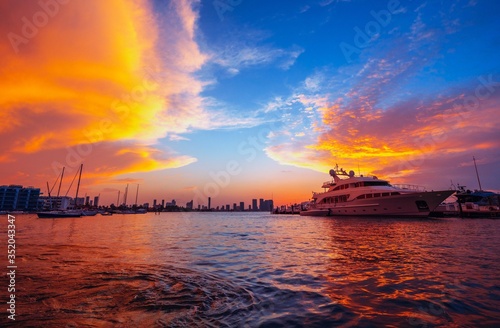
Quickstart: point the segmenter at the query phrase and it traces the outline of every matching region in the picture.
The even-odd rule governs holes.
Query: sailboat
[[[40,218],[74,218],[81,217],[83,213],[81,210],[75,210],[55,210],[42,212],[38,212],[36,213],[39,219]],[[80,184],[82,171],[83,167],[82,163],[79,170],[79,176],[77,188],[75,198],[75,207],[76,209],[76,204],[78,197],[79,188]],[[49,199],[50,197],[50,190],[47,182],[48,194],[49,192]],[[62,181],[62,175],[61,177],[61,183]],[[59,196],[59,192],[58,190],[58,194]],[[59,188],[60,190],[60,185]]]
[[[465,186],[458,186],[459,191],[455,194],[458,203],[460,216],[463,217],[489,217],[500,218],[500,194],[490,191],[486,191],[482,189],[481,183],[478,172],[475,157],[473,158],[476,176],[478,181],[479,189],[473,191],[465,189]]]

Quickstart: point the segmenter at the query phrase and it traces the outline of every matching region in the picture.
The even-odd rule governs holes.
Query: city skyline
[[[472,158],[476,159],[484,190],[500,190],[500,116],[500,69],[498,61],[500,23],[496,17],[500,5],[495,2],[470,0],[417,3],[393,0],[380,2],[319,0],[278,2],[157,0],[143,1],[70,2],[61,0],[19,1],[8,0],[0,3],[0,53],[5,62],[0,72],[0,126],[0,185],[33,185],[47,195],[46,184],[54,184],[64,166],[66,173],[62,189],[67,190],[80,165],[84,165],[79,195],[99,195],[101,204],[112,204],[129,184],[135,198],[135,185],[140,185],[137,203],[143,204],[164,194],[184,205],[192,199],[196,205],[211,197],[213,204],[232,204],[254,199],[258,195],[279,205],[304,202],[329,179],[328,170],[336,165],[357,174],[374,175],[394,183],[410,183],[436,190],[459,184],[471,189],[479,189]]]

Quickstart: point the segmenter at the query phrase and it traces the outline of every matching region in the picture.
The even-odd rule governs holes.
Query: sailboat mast
[[[135,205],[137,206],[138,196],[139,184],[137,184],[136,195],[135,201]]]
[[[49,204],[50,207],[48,208],[52,209],[52,202],[51,198],[49,184],[47,180],[47,187],[49,198],[49,203],[50,205]]]
[[[65,167],[63,167],[61,175],[59,187],[58,186],[57,198],[58,196],[59,198],[60,192],[61,187],[64,174]]]
[[[128,192],[128,187],[129,185],[127,184],[124,195],[124,204],[126,207]]]
[[[79,189],[81,178],[82,170],[83,166],[83,162],[80,167],[79,178],[76,191],[75,202],[75,209],[77,205],[77,203]]]
[[[474,155],[473,158],[475,169],[478,182],[479,186],[479,189],[482,190],[482,188],[480,180],[478,173],[476,162]]]
[[[121,202],[119,202],[120,196],[120,190],[118,190],[117,205],[117,206],[121,206],[120,205],[119,203]]]

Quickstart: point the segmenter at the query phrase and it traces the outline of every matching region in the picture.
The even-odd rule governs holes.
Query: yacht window
[[[365,194],[358,196],[357,199],[365,199]]]
[[[389,186],[389,183],[385,181],[380,181],[381,180],[377,181],[366,181],[364,182],[364,186]]]
[[[391,194],[387,192],[388,193],[382,193],[382,195],[383,197],[388,196]]]
[[[398,192],[391,192],[391,195],[400,195],[400,193]]]
[[[372,194],[368,194],[367,193],[366,198],[371,198],[374,196]]]
[[[380,193],[376,193],[375,192],[374,197],[380,197],[381,194]]]

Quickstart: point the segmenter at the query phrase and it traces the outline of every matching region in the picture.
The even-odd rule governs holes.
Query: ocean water
[[[377,327],[500,327],[500,220],[478,219],[405,219],[325,218],[253,213],[150,213],[142,215],[99,216],[74,219],[39,219],[34,215],[16,215],[16,322],[7,319],[8,279],[2,274],[0,295],[4,309],[0,319],[0,326],[41,327]],[[0,240],[4,248],[3,270],[7,272],[7,215],[3,216]]]

